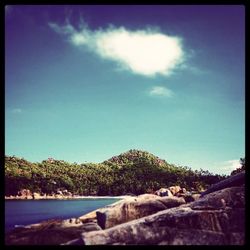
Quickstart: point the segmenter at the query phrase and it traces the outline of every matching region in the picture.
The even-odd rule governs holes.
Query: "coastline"
[[[121,196],[66,196],[56,195],[54,196],[45,196],[35,197],[29,196],[31,197],[13,196],[5,196],[5,200],[71,200],[88,199],[124,199],[132,196],[127,195]]]

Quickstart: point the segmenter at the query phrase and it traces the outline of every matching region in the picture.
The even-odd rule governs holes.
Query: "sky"
[[[173,164],[208,170],[213,173],[228,174],[239,166],[239,159],[245,156],[245,8],[240,5],[170,5],[129,5],[125,6],[79,5],[7,5],[5,9],[5,155],[14,155],[37,163],[50,157],[61,160],[80,163],[89,162],[98,163],[131,149],[145,150]]]

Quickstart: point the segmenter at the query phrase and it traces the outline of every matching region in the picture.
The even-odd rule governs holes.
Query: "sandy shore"
[[[132,196],[128,196],[124,195],[126,196],[76,196],[72,198],[75,199],[124,199]]]

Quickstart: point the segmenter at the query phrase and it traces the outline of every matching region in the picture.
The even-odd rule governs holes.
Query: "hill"
[[[129,151],[113,157],[99,164],[91,163],[78,164],[76,163],[70,163],[60,160],[51,159],[45,160],[40,163],[32,163],[22,158],[5,156],[5,195],[16,195],[19,190],[24,189],[28,189],[35,192],[51,194],[61,189],[66,189],[74,194],[83,195],[123,195],[127,193],[133,193],[137,195],[144,193],[151,193],[160,188],[175,185],[181,185],[189,190],[192,188],[197,190],[204,189],[211,185],[225,178],[227,176],[215,175],[203,170],[198,171],[194,171],[187,167],[178,166],[168,163],[164,160],[148,152],[139,150],[129,150]]]

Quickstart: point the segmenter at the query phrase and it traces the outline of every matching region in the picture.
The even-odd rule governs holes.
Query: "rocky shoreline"
[[[244,245],[245,241],[245,189],[244,184],[240,183],[232,186],[229,180],[229,187],[222,185],[219,190],[208,192],[201,196],[200,194],[191,194],[177,186],[159,190],[154,194],[146,194],[127,197],[103,208],[98,209],[78,218],[73,218],[65,220],[51,220],[21,228],[16,229],[5,235],[5,241],[7,245]]]
[[[36,192],[32,192],[28,189],[23,189],[19,191],[18,191],[17,195],[15,195],[5,196],[5,200],[54,200],[75,199],[97,199],[118,198],[123,199],[128,198],[132,196],[136,196],[136,195],[129,194],[131,195],[109,196],[82,196],[73,194],[70,192],[66,190],[61,190],[63,191],[58,190],[56,193],[50,194],[46,194],[42,193],[42,194]],[[178,186],[172,186],[168,188],[162,188],[158,190],[153,193],[159,196],[172,196],[185,197],[185,199],[190,199],[190,201],[196,199],[196,197],[199,197],[199,192],[195,191],[190,192],[185,189]]]
[[[131,197],[126,195],[122,196],[79,196],[75,195],[71,196],[50,195],[45,195],[47,196],[35,197],[36,198],[30,197],[10,196],[5,196],[5,200],[66,200],[71,199],[69,200],[86,199],[123,199],[129,197]]]
[[[61,191],[57,191],[57,193],[53,194],[41,194],[36,192],[32,192],[28,189],[23,189],[19,191],[17,195],[15,195],[5,196],[5,200],[58,200],[77,199],[110,199],[114,198],[123,199],[129,197],[130,197],[130,195],[116,196],[85,196],[75,195],[70,192],[69,192],[66,190]]]

